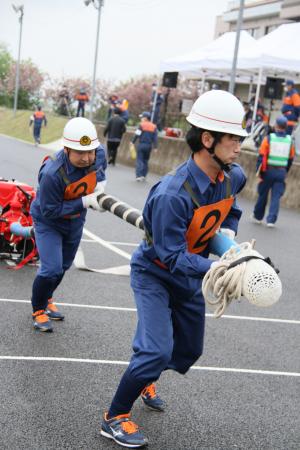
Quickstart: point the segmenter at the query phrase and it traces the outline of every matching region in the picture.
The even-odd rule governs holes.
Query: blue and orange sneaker
[[[48,316],[45,311],[46,310],[38,310],[32,314],[32,317],[34,321],[34,325],[33,323],[34,328],[40,331],[47,332],[52,332],[53,328]]]
[[[153,410],[157,411],[162,412],[164,411],[165,407],[163,400],[158,396],[156,392],[156,388],[154,383],[151,383],[145,387],[141,393],[141,395],[142,399],[146,406]]]
[[[48,300],[48,304],[47,308],[46,313],[50,319],[55,320],[61,321],[64,320],[64,315],[61,313],[59,311],[57,307],[54,303],[52,298]]]
[[[119,415],[109,419],[107,417],[107,413],[105,413],[103,419],[100,432],[102,436],[112,439],[118,444],[125,447],[132,448],[140,448],[148,445],[148,441],[139,430],[138,426],[130,419],[130,414],[125,414]]]

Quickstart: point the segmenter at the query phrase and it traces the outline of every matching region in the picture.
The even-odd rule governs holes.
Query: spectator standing
[[[30,117],[30,121],[29,126],[30,128],[33,124],[33,135],[36,147],[41,141],[41,129],[44,122],[44,124],[45,128],[47,125],[47,121],[45,113],[42,110],[41,106],[38,106],[37,109],[34,114]]]
[[[70,107],[70,97],[68,89],[66,85],[63,85],[62,89],[61,90],[58,95],[59,99],[59,103],[58,110],[59,114],[66,116],[67,116],[70,118],[71,118]]]
[[[288,120],[285,116],[280,116],[276,119],[275,132],[270,134],[263,139],[259,152],[256,169],[260,180],[258,187],[258,198],[254,208],[253,216],[252,217],[255,223],[261,224],[264,217],[269,193],[271,190],[271,198],[269,212],[266,219],[268,227],[274,227],[278,217],[280,203],[280,199],[284,192],[285,188],[285,178],[293,162],[295,151],[291,136],[287,132]]]
[[[282,106],[281,111],[287,119],[287,126],[286,133],[290,135],[292,134],[293,130],[297,124],[300,112],[300,96],[298,91],[295,87],[294,80],[287,80],[285,84],[286,93],[284,97]]]
[[[162,91],[157,85],[156,83],[153,83],[152,88],[152,92],[151,101],[150,106],[151,104],[151,115],[153,115],[153,123],[157,125],[158,130],[161,131],[160,110],[164,100],[164,95],[163,97]]]
[[[116,103],[116,107],[120,109],[120,117],[124,120],[125,124],[128,122],[129,118],[129,112],[128,107],[129,109],[129,103],[127,99],[122,99],[124,100],[117,100]]]
[[[245,115],[244,119],[246,123],[246,129],[247,133],[249,133],[251,132],[252,122],[253,111],[252,110],[249,102],[243,102],[244,110],[245,111]]]
[[[89,98],[85,90],[86,89],[80,89],[80,93],[75,96],[75,100],[79,101],[78,102],[77,111],[77,117],[81,116],[84,117],[85,115],[85,105],[88,101],[89,103]]]
[[[151,112],[144,111],[140,116],[141,120],[140,124],[132,140],[133,145],[138,140],[137,148],[136,171],[136,182],[145,181],[148,171],[148,163],[152,149],[157,152],[157,128],[155,124],[151,122]]]
[[[123,134],[126,132],[126,127],[124,119],[120,118],[121,112],[120,108],[115,108],[113,112],[113,116],[109,120],[104,130],[104,136],[107,137],[108,164],[115,166],[118,148],[122,139]]]

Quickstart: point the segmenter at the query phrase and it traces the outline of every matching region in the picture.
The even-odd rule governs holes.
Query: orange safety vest
[[[194,214],[186,234],[187,246],[190,253],[198,254],[205,250],[209,242],[221,225],[229,213],[235,198],[231,194],[231,189],[230,178],[226,176],[226,198],[212,204],[201,206],[198,201],[188,182],[184,182],[184,187],[191,196],[193,201],[197,207],[194,211]]]
[[[34,114],[34,118],[37,119],[43,119],[45,117],[45,113],[42,111],[36,111]]]
[[[64,169],[62,166],[59,168],[59,172],[62,178],[66,185],[63,200],[73,200],[89,194],[93,193],[97,184],[97,178],[96,171],[94,163],[93,165],[89,167],[88,172],[85,176],[74,182],[71,182],[68,178]],[[44,158],[43,162],[50,158],[52,161],[56,161],[56,156],[50,155]],[[64,216],[64,218],[75,218],[80,216],[80,213],[68,216]]]
[[[184,187],[191,197],[196,207],[191,221],[186,233],[186,237],[188,252],[196,254],[203,252],[211,239],[219,228],[229,213],[234,202],[234,198],[231,193],[231,187],[230,178],[226,176],[226,197],[218,202],[212,204],[201,206],[198,201],[197,198],[190,185],[187,181],[184,183]],[[153,260],[160,267],[164,269],[168,269],[167,266],[158,259]],[[150,237],[146,230],[146,240],[153,244],[151,236]]]

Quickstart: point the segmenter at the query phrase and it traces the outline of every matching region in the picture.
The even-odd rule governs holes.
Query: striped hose
[[[97,196],[97,200],[101,208],[110,212],[134,226],[142,230],[144,230],[143,218],[140,211],[132,207],[112,196],[105,193],[102,193]]]

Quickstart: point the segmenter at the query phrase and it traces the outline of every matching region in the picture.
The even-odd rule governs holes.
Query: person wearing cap
[[[40,144],[41,140],[41,130],[43,123],[46,128],[47,124],[47,119],[45,114],[42,110],[42,109],[41,105],[37,106],[37,110],[35,112],[30,118],[29,129],[33,124],[33,135],[35,143],[36,146]]]
[[[129,101],[126,99],[121,99],[123,100],[117,99],[116,103],[116,107],[120,110],[120,116],[124,121],[126,125],[129,119]]]
[[[134,144],[138,141],[137,148],[136,171],[136,182],[145,181],[148,171],[148,163],[152,149],[157,150],[157,143],[158,139],[157,126],[151,122],[151,113],[146,111],[145,111],[139,116],[141,119],[139,126],[135,132],[134,136],[131,142]]]
[[[271,192],[271,197],[268,215],[266,219],[268,227],[274,227],[278,217],[281,196],[284,194],[285,186],[285,178],[293,162],[295,154],[295,148],[292,142],[292,137],[287,133],[288,119],[282,115],[276,118],[275,131],[264,138],[260,147],[256,166],[257,176],[259,176],[258,193],[258,198],[254,208],[252,219],[256,224],[261,224],[264,217],[270,190]]]
[[[121,111],[119,108],[115,108],[113,112],[113,116],[109,120],[104,130],[104,137],[108,136],[107,137],[108,164],[115,166],[118,148],[122,139],[123,134],[126,132],[126,126],[124,121],[121,116]]]
[[[64,148],[53,155],[45,158],[38,174],[38,187],[36,196],[31,205],[30,213],[33,217],[35,240],[40,259],[40,265],[33,283],[32,292],[33,325],[35,329],[42,331],[54,331],[50,320],[63,320],[64,316],[53,302],[53,293],[62,280],[65,273],[70,267],[75,257],[80,242],[88,208],[102,211],[97,201],[97,195],[104,191],[106,162],[104,148],[99,142],[94,124],[86,118],[73,118],[66,124],[63,134],[63,144]]]
[[[84,88],[81,88],[79,94],[76,95],[74,99],[78,101],[77,109],[77,113],[76,116],[79,117],[79,116],[84,117],[85,115],[85,105],[88,101],[89,103],[89,98]]]
[[[283,102],[281,110],[282,114],[286,117],[288,121],[287,124],[286,133],[291,135],[294,129],[297,124],[300,113],[300,96],[298,91],[295,87],[295,84],[293,80],[287,80],[285,83],[285,95],[283,99]]]
[[[140,395],[146,407],[159,412],[165,411],[165,404],[156,391],[155,382],[164,370],[171,369],[184,375],[202,354],[204,334],[205,306],[201,285],[204,276],[214,262],[209,257],[211,239],[220,227],[224,234],[234,237],[237,231],[238,223],[242,213],[235,199],[247,181],[244,172],[236,162],[240,152],[240,141],[248,135],[244,127],[244,109],[239,100],[230,93],[220,90],[212,90],[200,96],[193,106],[187,120],[192,125],[185,138],[191,150],[191,157],[151,188],[143,212],[145,237],[131,258],[131,285],[134,293],[138,317],[137,328],[133,342],[133,353],[129,365],[125,371],[109,408],[104,414],[100,434],[125,447],[144,447],[148,441],[131,417],[131,408]]]

